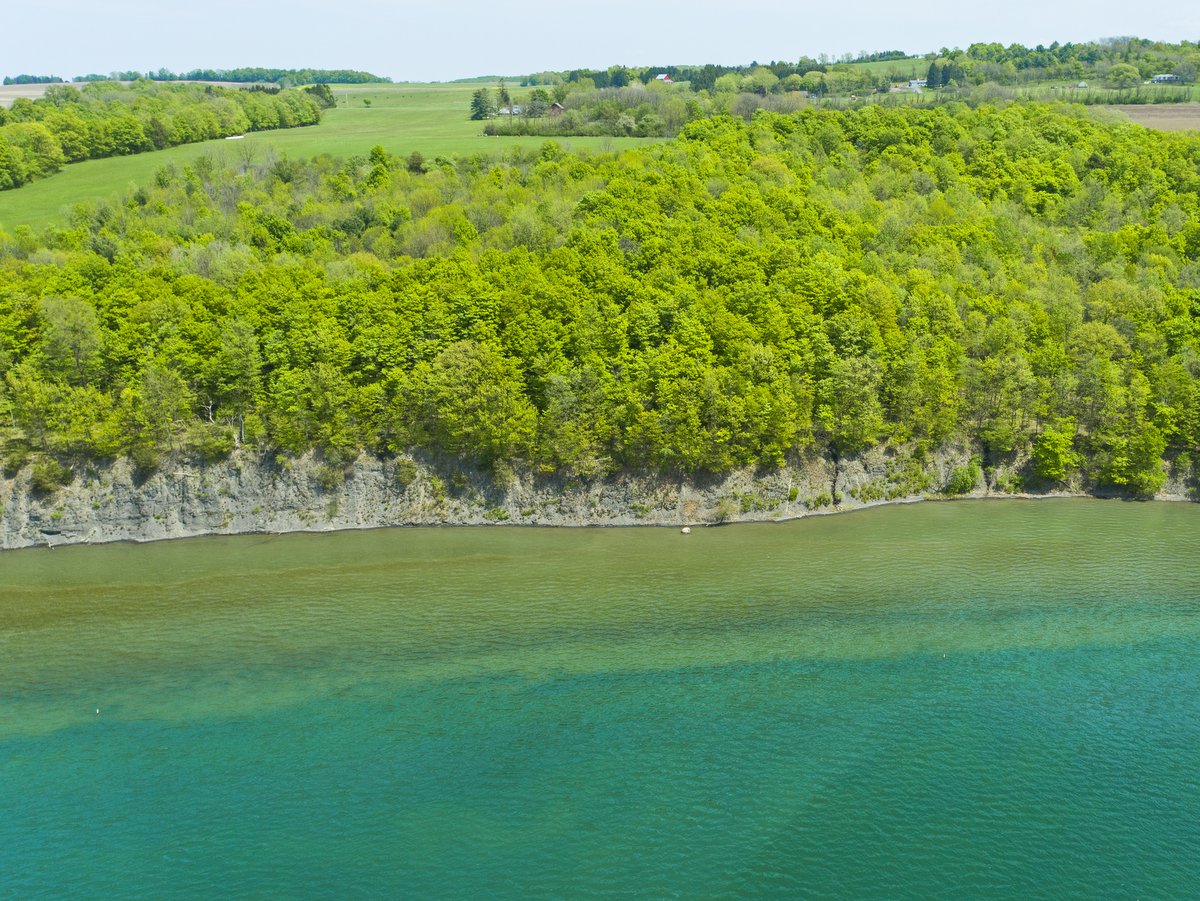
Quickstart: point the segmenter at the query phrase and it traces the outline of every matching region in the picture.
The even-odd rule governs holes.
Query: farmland
[[[249,134],[239,141],[216,140],[171,148],[163,151],[88,161],[70,165],[58,174],[12,191],[0,192],[0,227],[10,230],[21,225],[41,227],[61,219],[64,209],[77,202],[105,199],[150,179],[158,168],[168,163],[183,164],[206,153],[229,162],[262,159],[271,153],[299,159],[324,154],[343,156],[368,153],[371,147],[381,144],[389,153],[406,155],[417,150],[429,159],[441,155],[499,154],[512,147],[537,147],[546,139],[534,137],[484,137],[479,123],[468,121],[467,114],[471,93],[479,84],[442,84],[356,85],[333,88],[339,106],[326,112],[319,126]],[[644,143],[646,139],[624,138],[574,138],[559,142],[572,149],[614,149]]]
[[[295,159],[327,154],[339,156],[366,155],[375,144],[398,156],[418,151],[427,158],[475,154],[498,155],[514,147],[537,147],[547,139],[534,136],[483,136],[481,125],[466,118],[471,96],[481,81],[432,84],[378,84],[333,86],[337,107],[326,112],[319,126],[249,134],[237,141],[218,140],[184,145],[150,153],[86,161],[67,166],[62,172],[12,191],[0,192],[0,227],[10,231],[21,224],[37,228],[62,220],[64,211],[75,203],[105,199],[148,181],[165,163],[184,164],[205,154],[230,163],[244,163],[282,154]],[[1112,107],[1140,124],[1163,130],[1200,129],[1200,104],[1125,105]],[[572,137],[557,139],[566,149],[616,149],[656,140],[649,138]],[[928,61],[918,58],[853,64],[854,68],[917,76]],[[11,103],[12,96],[34,96],[44,92],[45,84],[3,87],[0,102]],[[1039,85],[1039,99],[1079,100],[1082,91]],[[519,96],[522,92],[514,78],[509,87]]]
[[[52,85],[41,83],[37,84],[0,85],[0,107],[9,108],[15,100],[23,98],[33,100],[44,96],[47,88]]]
[[[1153,129],[1168,131],[1200,130],[1200,103],[1188,103],[1184,104],[1158,105],[1125,105],[1110,107],[1126,115],[1132,121]]]

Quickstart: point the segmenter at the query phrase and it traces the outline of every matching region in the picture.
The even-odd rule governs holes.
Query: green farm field
[[[213,140],[138,155],[87,161],[69,165],[55,175],[14,190],[0,192],[0,227],[9,231],[24,224],[36,229],[60,221],[73,204],[110,198],[150,179],[159,167],[170,162],[184,164],[206,153],[230,160],[261,159],[272,153],[301,159],[322,154],[340,156],[365,155],[375,145],[381,145],[390,153],[407,155],[415,150],[427,157],[483,154],[498,155],[514,147],[538,147],[547,139],[538,137],[483,137],[481,123],[467,119],[471,93],[480,87],[475,83],[334,86],[338,107],[325,112],[321,124],[310,127],[254,133],[237,140]],[[656,139],[581,137],[558,142],[569,149],[619,149]],[[519,96],[525,92],[510,82],[510,90]]]

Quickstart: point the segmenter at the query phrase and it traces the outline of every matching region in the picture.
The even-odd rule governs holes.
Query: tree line
[[[92,73],[73,77],[71,81],[77,83],[105,81],[133,81],[144,80],[164,82],[178,81],[250,83],[275,83],[285,87],[319,83],[335,84],[391,83],[391,79],[363,71],[303,68],[299,69],[286,69],[259,67],[242,67],[230,69],[199,68],[184,72],[176,73],[164,68],[143,72],[135,70],[115,71],[105,74]],[[3,79],[3,85],[61,83],[64,79],[54,76],[21,75],[7,76]]]
[[[507,471],[514,466],[593,479],[624,470],[720,473],[739,466],[772,467],[812,452],[841,457],[884,444],[930,453],[948,444],[970,444],[985,472],[1001,462],[1020,464],[1020,478],[1001,487],[1085,485],[1152,494],[1170,473],[1193,482],[1200,443],[1200,139],[1098,121],[1080,107],[1036,105],[1003,109],[946,105],[932,109],[809,110],[694,120],[670,143],[609,154],[567,153],[553,142],[497,160],[473,157],[411,165],[377,148],[366,158],[174,164],[119,203],[79,205],[68,223],[42,233],[0,234],[0,445],[10,472],[33,460],[47,489],[82,461],[126,454],[148,470],[167,452],[216,459],[240,444],[281,459],[316,448],[334,479],[356,454],[422,450]]]
[[[63,79],[56,76],[41,76],[26,74],[22,74],[15,76],[5,76],[2,82],[4,86],[17,85],[62,83]]]
[[[522,86],[534,86],[579,85],[589,89],[621,88],[629,86],[648,85],[662,75],[667,75],[675,82],[685,83],[694,92],[717,90],[717,80],[725,76],[748,77],[767,70],[779,82],[791,76],[802,77],[811,72],[824,73],[828,71],[851,72],[853,63],[866,60],[853,60],[848,56],[844,62],[833,61],[823,55],[816,59],[805,56],[796,61],[773,61],[767,64],[753,62],[743,65],[685,65],[673,64],[631,67],[617,65],[604,69],[575,69],[558,72],[543,72],[528,76],[521,81]],[[896,51],[879,54],[883,59],[894,60]],[[878,77],[867,73],[873,84]]]
[[[525,94],[503,92],[510,99],[506,106],[498,108],[491,92],[486,87],[475,91],[471,103],[471,119],[486,120],[483,133],[493,135],[672,137],[688,122],[717,115],[735,115],[748,120],[760,109],[778,112],[792,112],[804,105],[803,95],[796,93],[758,91],[749,86],[743,92],[737,84],[719,93],[694,95],[660,82],[651,82],[645,86],[640,83],[620,88],[585,89],[578,86],[560,85],[550,89],[532,88]]]
[[[962,48],[944,48],[924,54],[919,75],[926,77],[932,87],[965,87],[984,84],[1010,86],[1037,82],[1094,80],[1108,87],[1126,88],[1160,74],[1175,75],[1183,85],[1194,83],[1200,66],[1200,44],[1193,41],[1169,43],[1131,37],[1089,42],[1026,46],[1020,44],[978,43]],[[764,90],[777,92],[793,90],[836,94],[886,92],[891,84],[909,80],[911,68],[899,64],[912,58],[896,50],[833,58],[823,54],[816,58],[804,56],[795,61],[725,65],[612,66],[606,69],[576,69],[535,73],[522,80],[522,86],[584,85],[589,88],[618,88],[652,82],[659,74],[667,74],[676,82],[685,82],[693,92],[729,91],[732,84],[758,78],[759,90],[767,72],[773,77]],[[861,63],[896,62],[896,68],[864,67]]]
[[[68,162],[130,154],[253,131],[317,124],[327,99],[302,90],[254,91],[222,88],[209,85],[159,85],[140,81],[128,87],[112,83],[97,83],[78,88],[66,85],[52,85],[40,99],[18,98],[9,110],[0,110],[0,190],[16,188],[32,180],[52,175]]]
[[[481,86],[471,98],[470,118],[487,122],[484,132],[495,135],[663,137],[675,135],[686,122],[724,113],[748,119],[760,109],[789,113],[809,102],[839,106],[868,103],[892,106],[925,106],[962,101],[975,105],[1052,100],[1089,104],[1179,103],[1191,100],[1200,46],[1188,41],[1172,44],[1127,37],[1089,43],[1026,47],[1022,45],[972,44],[966,50],[945,48],[926,55],[917,69],[890,69],[877,63],[900,62],[903,54],[892,50],[832,61],[827,57],[741,66],[621,66],[536,73],[521,80],[521,95],[501,84],[494,90]],[[924,73],[924,91],[896,93],[893,87]],[[1170,83],[1144,85],[1154,75],[1169,75]]]
[[[891,91],[893,75],[846,67],[778,78],[769,68],[760,66],[743,75],[729,73],[718,78],[712,90],[690,93],[684,86],[653,81],[616,88],[597,88],[590,81],[566,82],[519,92],[504,88],[475,90],[470,103],[470,119],[485,121],[485,135],[566,137],[573,136],[673,137],[686,122],[718,115],[733,115],[748,120],[760,110],[789,113],[808,105],[841,108],[866,105],[927,107],[960,102],[975,106],[1052,101],[1065,101],[1087,105],[1184,103],[1191,99],[1193,89],[1187,84],[1170,83],[1147,85],[1114,67],[1114,79],[1094,83],[1050,84],[1034,81],[1008,86],[991,82],[971,84],[962,65],[939,58],[929,63],[926,85],[915,91]]]
[[[1176,44],[1131,37],[1123,37],[1090,42],[1040,45],[1031,48],[1020,44],[974,43],[964,50],[944,48],[931,56],[955,66],[962,78],[978,83],[989,81],[1001,84],[1025,83],[1029,81],[1095,79],[1121,86],[1120,79],[1131,77],[1139,81],[1146,80],[1157,74],[1175,75],[1183,83],[1194,83],[1200,63],[1200,43],[1186,40]]]

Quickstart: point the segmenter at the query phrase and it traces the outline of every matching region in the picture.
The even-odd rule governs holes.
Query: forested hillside
[[[48,89],[45,97],[35,100],[18,98],[8,110],[0,109],[0,190],[18,187],[32,180],[54,174],[66,163],[98,158],[125,155],[254,131],[314,124],[320,121],[321,104],[313,95],[301,90],[238,90],[205,85],[163,85],[141,82],[126,87],[116,83],[93,83],[79,88],[55,85]]]
[[[1160,74],[1172,75],[1183,83],[1195,82],[1200,64],[1200,45],[1193,41],[1183,41],[1176,44],[1133,37],[1121,37],[1098,41],[1062,44],[1056,41],[1048,46],[1027,47],[1019,44],[973,43],[965,50],[941,50],[931,64],[931,74],[938,73],[943,84],[958,77],[964,82],[1011,84],[1050,80],[1092,78],[1115,84],[1129,78],[1139,82]],[[951,72],[944,71],[948,63]]]
[[[739,66],[699,65],[612,66],[606,69],[577,69],[529,74],[521,86],[585,85],[589,88],[615,88],[650,83],[665,73],[677,82],[686,82],[693,91],[721,92],[746,79],[750,87],[778,91],[802,89],[822,93],[885,91],[890,82],[905,81],[916,73],[933,76],[933,86],[994,84],[1015,85],[1054,80],[1096,79],[1104,83],[1132,78],[1136,82],[1161,74],[1175,75],[1183,84],[1195,82],[1200,65],[1200,44],[1192,40],[1172,43],[1133,37],[1117,37],[1099,41],[1054,43],[1029,47],[1020,44],[974,43],[965,48],[945,48],[912,58],[897,50],[833,59],[823,53],[819,58],[803,57],[795,61],[772,61],[764,65],[754,62]]]
[[[1067,102],[1091,105],[1134,104],[1179,104],[1191,101],[1200,59],[1200,47],[1189,41],[1173,44],[1134,38],[1116,38],[1098,42],[1028,46],[975,43],[965,50],[948,48],[910,59],[894,50],[831,62],[827,57],[735,66],[610,67],[606,70],[575,70],[539,73],[525,77],[518,94],[501,81],[494,88],[480,87],[471,99],[470,114],[473,120],[488,120],[483,130],[489,135],[600,136],[673,137],[686,122],[715,115],[734,115],[748,120],[759,110],[790,113],[809,104],[840,107],[866,105],[926,107],[962,102],[975,106],[1011,102]]]
[[[379,148],[369,159],[261,162],[224,170],[207,159],[160,175],[118,206],[79,208],[70,225],[38,237],[26,232],[0,237],[0,412],[8,467],[36,460],[41,485],[50,486],[76,461],[129,453],[146,470],[170,451],[216,458],[241,443],[286,457],[316,447],[335,465],[365,450],[387,455],[417,447],[499,468],[527,466],[590,478],[628,469],[718,473],[746,465],[772,467],[802,452],[844,457],[883,442],[929,451],[949,442],[972,442],[984,468],[1007,459],[1028,459],[1023,478],[1035,488],[1067,481],[1151,494],[1170,466],[1187,476],[1200,438],[1200,140],[1098,121],[1078,107],[969,108],[954,105],[930,110],[807,111],[691,122],[674,142],[613,155],[575,156],[548,142],[538,154],[502,162],[392,160]]]

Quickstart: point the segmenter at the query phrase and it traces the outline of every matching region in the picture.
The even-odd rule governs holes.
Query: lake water
[[[228,538],[0,553],[0,898],[93,898],[1197,898],[1200,888],[1200,506],[1089,501],[992,502],[907,505],[781,524],[694,530],[434,529]]]

